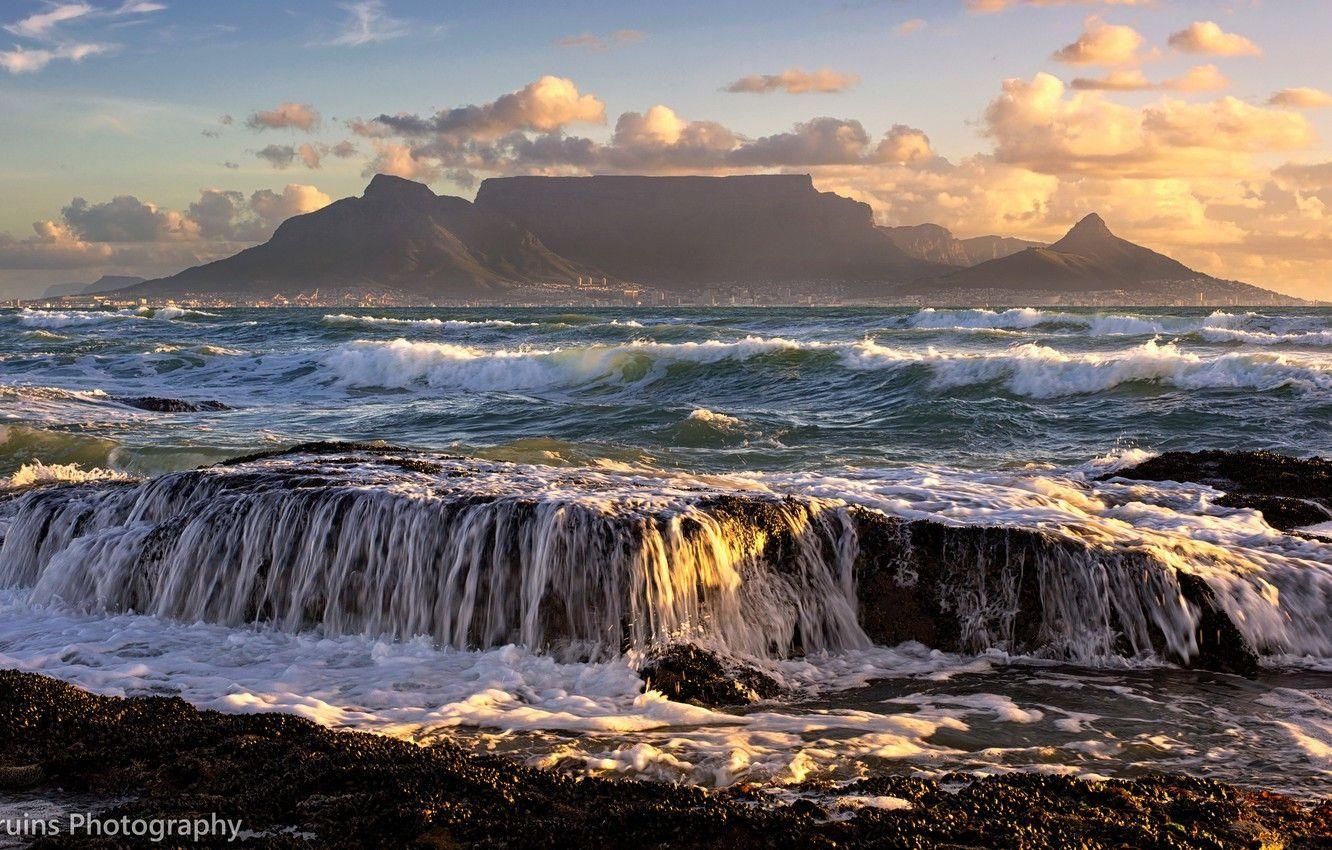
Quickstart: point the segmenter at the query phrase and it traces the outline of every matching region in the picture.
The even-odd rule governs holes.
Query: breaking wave
[[[1332,390],[1332,364],[1298,360],[1271,353],[1230,353],[1213,357],[1181,350],[1177,345],[1150,340],[1137,347],[1116,353],[1067,353],[1045,345],[1027,343],[997,352],[970,352],[892,348],[867,340],[853,346],[843,358],[848,367],[863,369],[897,368],[917,364],[929,367],[936,387],[945,388],[998,383],[1015,394],[1036,398],[1103,392],[1128,383],[1160,383],[1183,389],[1239,389],[1272,390],[1284,387],[1307,391]]]
[[[323,323],[338,325],[355,325],[377,327],[462,328],[485,327],[508,328],[537,327],[539,323],[519,322],[500,319],[474,320],[423,318],[417,319],[370,316],[360,316],[348,314],[328,314],[323,317]]]

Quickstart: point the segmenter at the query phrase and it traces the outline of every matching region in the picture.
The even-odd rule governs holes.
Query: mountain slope
[[[361,197],[344,198],[320,210],[286,220],[267,242],[220,260],[130,288],[127,294],[158,295],[210,292],[245,294],[304,291],[319,288],[358,287],[401,290],[422,295],[463,297],[501,292],[510,284],[551,281],[568,283],[592,272],[555,255],[532,234],[501,215],[479,209],[462,198],[436,195],[423,184],[381,174],[374,177]]]
[[[927,223],[913,226],[882,227],[904,251],[920,259],[950,265],[966,267],[1013,254],[1031,247],[1044,247],[1043,243],[1034,242],[1013,237],[983,236],[966,239],[958,239],[947,229],[939,225]]]
[[[1164,255],[1114,236],[1100,216],[1093,213],[1080,220],[1062,239],[1045,248],[1031,248],[950,274],[937,281],[939,288],[1077,292],[1123,289],[1150,289],[1168,283],[1210,278]]]
[[[750,175],[721,177],[651,177],[629,176],[491,178],[483,181],[476,198],[477,207],[505,215],[537,235],[552,250],[575,261],[600,268],[620,279],[674,289],[689,289],[721,283],[763,284],[785,281],[837,281],[861,292],[884,292],[888,283],[944,272],[945,266],[916,259],[902,250],[883,229],[874,226],[870,206],[834,194],[816,191],[809,175]]]
[[[117,275],[104,275],[92,283],[71,283],[51,284],[42,294],[41,298],[54,298],[70,296],[81,296],[105,293],[131,286],[143,282],[144,278],[135,276]]]

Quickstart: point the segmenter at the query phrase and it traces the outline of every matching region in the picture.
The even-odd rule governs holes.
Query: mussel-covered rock
[[[1132,467],[1117,471],[1112,476],[1135,480],[1188,482],[1205,484],[1227,491],[1218,503],[1224,506],[1259,510],[1271,527],[1287,531],[1332,520],[1332,459],[1316,458],[1296,458],[1265,451],[1249,452],[1208,450],[1191,452],[1167,452]]]
[[[776,680],[756,668],[734,661],[724,661],[717,654],[691,644],[675,644],[653,653],[639,673],[648,689],[655,690],[675,701],[686,702],[709,707],[746,704],[778,696],[783,690]]]
[[[172,413],[212,412],[230,410],[230,406],[214,400],[192,401],[178,399],[148,396],[139,397],[124,397],[116,399],[122,404],[151,412]]]

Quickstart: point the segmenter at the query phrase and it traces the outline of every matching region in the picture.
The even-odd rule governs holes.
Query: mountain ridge
[[[320,290],[351,298],[389,294],[398,303],[430,303],[437,300],[538,303],[637,298],[645,290],[663,297],[700,299],[729,291],[760,301],[776,292],[862,301],[945,302],[950,298],[1064,303],[1083,297],[1099,304],[1107,297],[1138,303],[1302,303],[1297,299],[1197,272],[1160,253],[1115,236],[1097,213],[1084,217],[1060,240],[1048,246],[1004,236],[958,240],[945,228],[930,224],[894,228],[875,225],[869,205],[817,189],[809,175],[529,177],[491,178],[481,184],[475,201],[435,193],[425,184],[378,173],[361,193],[283,222],[268,241],[216,261],[116,290],[123,296],[256,300]],[[962,263],[992,255],[966,268]]]

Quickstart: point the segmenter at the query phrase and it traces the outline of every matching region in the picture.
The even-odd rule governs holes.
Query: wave
[[[1313,347],[1325,347],[1332,346],[1332,330],[1293,332],[1272,332],[1245,330],[1237,328],[1223,327],[1204,327],[1198,331],[1198,336],[1207,342],[1220,343],[1234,342],[1264,346],[1279,346],[1283,345]]]
[[[214,318],[219,315],[199,310],[168,305],[159,307],[148,306],[130,309],[110,310],[51,310],[24,308],[15,314],[20,324],[28,327],[48,329],[94,325],[126,320],[139,319],[175,320],[193,316]]]
[[[47,310],[24,308],[16,314],[18,320],[23,326],[50,329],[98,324],[129,319],[142,318],[137,312],[132,310],[105,311],[89,310]]]
[[[458,328],[491,327],[504,328],[537,327],[540,323],[524,322],[517,322],[499,319],[477,320],[449,320],[434,318],[411,319],[371,316],[359,316],[348,314],[329,314],[324,316],[322,321],[327,324],[346,325],[436,328]]]
[[[324,356],[320,364],[333,375],[336,383],[351,387],[409,388],[418,385],[486,391],[516,391],[601,382],[639,382],[674,363],[710,364],[731,360],[744,360],[773,353],[828,347],[824,344],[751,336],[732,342],[713,340],[703,342],[661,343],[641,340],[624,344],[548,349],[484,349],[448,343],[410,341],[402,338],[387,342],[359,340],[343,346]]]
[[[1119,315],[1098,315],[1092,316],[1050,312],[1032,308],[1013,308],[1001,312],[984,309],[974,309],[950,311],[924,308],[906,320],[911,327],[923,329],[962,329],[1027,330],[1041,327],[1058,328],[1082,328],[1097,336],[1155,334],[1163,331],[1160,323],[1136,317]]]
[[[860,369],[898,368],[919,363],[931,369],[936,387],[946,388],[1000,383],[1015,394],[1036,398],[1104,392],[1127,383],[1161,383],[1184,389],[1250,389],[1263,391],[1287,387],[1303,391],[1332,390],[1332,366],[1323,363],[1301,362],[1273,353],[1233,353],[1208,357],[1179,349],[1175,344],[1151,340],[1132,349],[1111,353],[1068,353],[1030,342],[998,352],[975,353],[939,350],[931,346],[923,350],[890,348],[867,339],[850,348],[842,359],[848,367]]]
[[[0,487],[17,488],[50,483],[79,483],[99,481],[129,480],[130,476],[120,471],[96,467],[86,470],[76,463],[62,464],[56,463],[48,464],[38,460],[23,465],[8,478]]]

